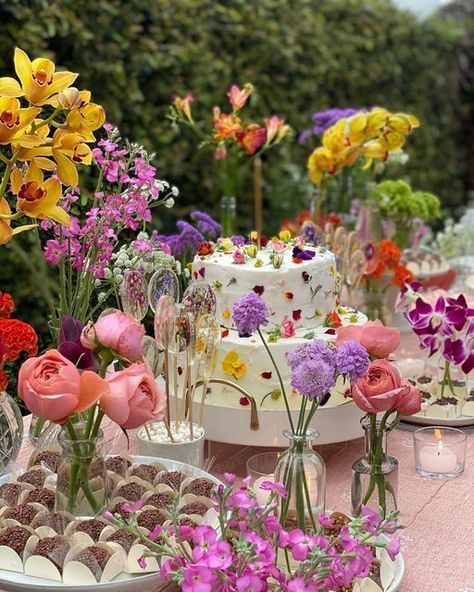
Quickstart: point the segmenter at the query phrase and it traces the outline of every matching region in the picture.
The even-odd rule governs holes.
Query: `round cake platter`
[[[258,409],[259,429],[255,430],[250,428],[250,407],[237,408],[226,406],[206,403],[204,418],[204,426],[207,439],[212,441],[251,446],[287,447],[288,441],[282,432],[290,427],[286,410]],[[331,407],[319,407],[311,423],[311,427],[318,431],[319,436],[314,443],[320,445],[335,443],[363,437],[360,421],[364,414],[352,401],[348,403]],[[199,409],[199,404],[195,402],[193,410],[196,418]],[[298,411],[292,411],[293,421],[297,421]]]
[[[137,592],[142,591],[148,587],[158,592],[166,586],[158,572],[140,575],[136,574],[132,575],[123,573],[110,582],[97,583],[92,585],[71,585],[35,577],[28,576],[24,574],[0,569],[0,590],[7,592],[29,592],[65,589],[69,592]],[[218,485],[222,484],[216,477],[196,467],[173,460],[155,457],[130,455],[132,462],[139,464],[147,464],[159,462],[165,466],[168,471],[182,471],[194,478],[200,478],[204,477],[213,481]],[[10,475],[2,475],[0,479],[0,484],[10,481]]]
[[[461,427],[474,427],[474,417],[470,416],[461,416],[452,419],[426,416],[419,414],[415,414],[411,416],[403,416],[401,421],[415,425],[432,426]]]

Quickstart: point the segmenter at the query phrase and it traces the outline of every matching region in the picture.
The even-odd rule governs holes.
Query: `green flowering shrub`
[[[428,221],[439,217],[440,213],[440,203],[439,198],[428,192],[419,191],[413,192],[409,184],[402,180],[387,180],[378,184],[375,188],[371,197],[371,202],[379,211],[383,218],[391,218],[403,224],[409,224],[413,218],[418,218],[424,221]]]

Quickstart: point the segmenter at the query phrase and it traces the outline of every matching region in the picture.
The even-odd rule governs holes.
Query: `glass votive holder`
[[[262,490],[260,487],[263,482],[268,481],[274,481],[274,474],[281,452],[277,451],[269,451],[254,455],[248,459],[246,465],[247,469],[247,473],[251,478],[251,483],[256,495],[257,500],[261,505],[265,505],[270,495],[271,491]]]
[[[428,479],[451,479],[457,477],[463,473],[465,469],[466,443],[467,437],[465,433],[458,429],[450,427],[436,426],[417,429],[414,433],[415,465],[417,473],[421,476]]]

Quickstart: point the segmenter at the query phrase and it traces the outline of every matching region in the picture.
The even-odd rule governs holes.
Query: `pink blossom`
[[[233,260],[235,264],[241,264],[245,263],[245,257],[244,252],[239,249],[237,249],[233,254]]]
[[[288,493],[283,483],[277,482],[265,481],[260,484],[260,489],[275,492],[279,497],[284,498],[288,498]]]
[[[282,253],[286,250],[287,246],[283,241],[279,240],[275,240],[270,243],[271,248],[274,253]]]
[[[280,331],[281,336],[285,338],[289,338],[295,336],[295,332],[294,323],[285,316],[281,326]]]
[[[260,592],[266,589],[265,584],[259,576],[250,573],[239,577],[236,582],[238,592]]]
[[[400,539],[396,538],[398,539],[395,539],[391,540],[386,549],[389,556],[392,561],[394,561],[400,550]]]
[[[139,566],[142,570],[145,570],[147,567],[147,565],[145,556],[142,556],[138,558],[137,562]]]
[[[181,588],[183,592],[212,592],[213,588],[212,583],[214,579],[213,571],[208,567],[193,565],[188,565],[184,570],[184,579]]]

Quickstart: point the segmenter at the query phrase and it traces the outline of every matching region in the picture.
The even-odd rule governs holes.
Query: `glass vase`
[[[365,455],[353,463],[352,470],[352,480],[351,495],[352,511],[355,516],[360,513],[362,504],[376,511],[384,518],[389,512],[397,509],[398,474],[399,460],[387,454],[387,435],[394,428],[394,424],[383,424],[373,418],[365,418],[361,424],[365,432]]]
[[[62,430],[59,434],[58,440],[61,447],[61,456],[58,467],[57,476],[56,501],[55,505],[56,511],[67,511],[74,516],[83,517],[96,516],[104,510],[107,502],[107,482],[105,462],[102,450],[103,432],[99,429],[95,436],[88,438],[84,436],[86,425],[79,423]]]
[[[18,405],[14,399],[4,391],[0,391],[0,474],[1,476],[16,459],[22,444],[23,434],[23,419]]]
[[[235,233],[236,211],[236,196],[225,196],[221,198],[220,207],[221,211],[221,215],[222,237],[232,237]]]
[[[283,483],[288,492],[288,496],[281,500],[279,510],[280,523],[287,529],[298,528],[306,532],[317,530],[317,515],[325,510],[326,478],[326,466],[320,455],[314,451],[312,443],[320,435],[314,430],[309,429],[303,434],[297,435],[288,430],[282,432],[289,441],[289,448],[280,456],[275,470],[274,481]]]

